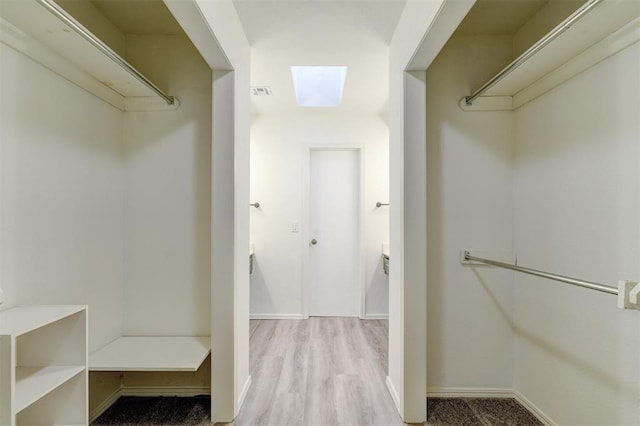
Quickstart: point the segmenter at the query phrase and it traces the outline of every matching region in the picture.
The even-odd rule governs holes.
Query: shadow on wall
[[[253,256],[253,270],[250,276],[250,294],[251,300],[259,300],[264,307],[265,311],[270,313],[275,311],[275,306],[267,284],[260,265],[259,257],[255,254]],[[264,312],[255,312],[253,308],[250,311],[250,315],[261,316]]]
[[[538,335],[515,323],[508,312],[507,312],[489,286],[486,281],[478,271],[474,270],[474,274],[478,281],[482,286],[500,314],[510,325],[515,334],[529,343],[546,352],[562,363],[564,369],[577,370],[583,375],[588,376],[614,391],[625,394],[631,398],[635,398],[637,394],[636,388],[620,381],[615,377],[609,374],[597,364],[591,363],[575,354],[569,352],[552,343],[549,339],[542,335]]]

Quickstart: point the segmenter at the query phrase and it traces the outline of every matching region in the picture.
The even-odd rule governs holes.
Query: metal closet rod
[[[474,100],[500,81],[556,38],[577,21],[599,4],[603,0],[589,0],[549,33],[541,39],[481,87],[470,96],[465,96],[465,101],[466,105],[472,105]]]
[[[537,270],[497,261],[473,256],[468,251],[464,251],[464,260],[479,262],[524,273],[573,285],[607,293],[618,295],[618,289],[613,287],[602,284],[569,277]]]
[[[128,63],[103,42],[76,21],[63,9],[51,0],[35,0],[42,6],[70,27],[95,47],[145,85],[166,101],[168,105],[173,105],[175,101],[175,97],[167,95],[153,83]]]
[[[391,204],[387,203],[377,202],[376,205],[377,208],[380,208],[382,206],[388,206]]]

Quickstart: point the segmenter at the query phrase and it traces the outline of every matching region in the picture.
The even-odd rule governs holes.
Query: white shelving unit
[[[0,425],[24,425],[33,426],[57,424],[74,425],[88,425],[87,306],[73,306],[34,306],[16,307],[0,313]]]

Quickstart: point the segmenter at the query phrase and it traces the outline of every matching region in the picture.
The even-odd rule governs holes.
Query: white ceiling
[[[273,92],[272,96],[261,97],[251,96],[254,113],[288,112],[301,110],[295,103],[290,66],[331,65],[348,67],[342,105],[333,110],[356,112],[385,113],[388,102],[388,46],[404,6],[406,0],[350,0],[340,1],[318,0],[234,0],[234,4],[252,49],[251,68],[251,80],[253,86],[269,86]]]

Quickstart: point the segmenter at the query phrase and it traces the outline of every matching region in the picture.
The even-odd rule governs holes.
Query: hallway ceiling
[[[386,113],[388,101],[388,47],[406,0],[353,0],[341,1],[319,0],[234,0],[234,4],[248,39],[252,47],[251,86],[270,86],[272,96],[252,96],[253,112],[258,114],[297,111],[290,66],[348,66],[342,105],[334,109],[343,112]]]

